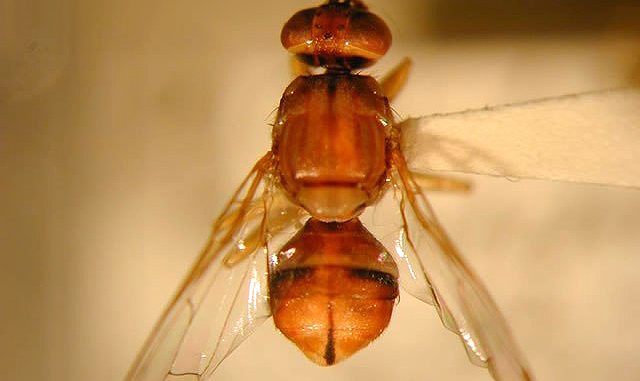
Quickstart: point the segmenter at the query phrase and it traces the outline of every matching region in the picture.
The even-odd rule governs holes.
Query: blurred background
[[[269,146],[270,120],[289,78],[287,56],[279,43],[280,26],[297,10],[317,4],[309,1],[142,1],[7,0],[0,3],[0,363],[0,380],[119,381],[205,240],[211,222],[242,177]],[[476,186],[472,195],[434,195],[432,199],[444,225],[496,298],[539,380],[640,380],[636,339],[640,334],[640,255],[640,193],[637,189],[469,176]],[[416,63],[407,87],[394,105],[403,118],[640,83],[640,1],[600,1],[416,0],[396,1],[370,0],[368,5],[388,22],[396,38],[390,54],[367,72],[379,77],[406,55]],[[404,295],[388,330],[378,341],[343,364],[327,369],[314,366],[267,322],[220,367],[218,377],[225,380],[490,380],[488,373],[469,364],[459,340],[443,328],[434,310]]]

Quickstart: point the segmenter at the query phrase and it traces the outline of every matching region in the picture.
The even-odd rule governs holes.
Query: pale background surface
[[[289,80],[286,55],[279,45],[279,27],[293,12],[316,2],[268,1],[220,2],[110,1],[6,1],[0,7],[0,224],[0,380],[120,381],[144,338],[204,241],[210,222],[252,163],[268,148],[270,115]],[[446,228],[498,300],[539,380],[640,380],[636,338],[640,336],[640,276],[640,194],[637,190],[550,182],[476,177],[476,191],[471,196],[437,195],[431,197]],[[397,42],[388,57],[370,71],[378,76],[407,54],[415,59],[411,82],[394,107],[403,116],[417,116],[625,85],[640,69],[637,1],[585,4],[585,11],[539,6],[531,10],[501,8],[511,2],[378,1],[369,3],[391,25]],[[220,380],[489,380],[487,372],[469,365],[459,341],[442,327],[434,311],[405,295],[386,334],[369,348],[335,368],[323,369],[311,364],[267,323],[235,352],[219,369]]]

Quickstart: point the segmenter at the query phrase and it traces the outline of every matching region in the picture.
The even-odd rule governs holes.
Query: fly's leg
[[[404,58],[395,68],[381,79],[380,85],[386,97],[391,101],[392,101],[404,86],[407,82],[408,76],[412,63],[410,58]]]
[[[304,211],[298,206],[290,202],[282,193],[278,193],[269,201],[270,205],[267,207],[257,209],[264,213],[264,209],[269,209],[269,213],[260,225],[255,227],[245,234],[242,244],[242,248],[237,246],[231,249],[225,257],[223,261],[226,266],[232,266],[241,261],[249,254],[252,253],[261,246],[265,246],[265,234],[273,235],[299,223],[304,216]]]
[[[472,187],[471,183],[467,181],[453,177],[449,177],[410,171],[415,182],[421,190],[436,191],[457,192],[466,193],[470,192]]]

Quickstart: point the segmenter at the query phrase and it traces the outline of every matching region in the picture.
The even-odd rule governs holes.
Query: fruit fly
[[[399,294],[399,283],[410,294],[435,307],[445,326],[459,336],[473,364],[488,367],[495,380],[532,380],[502,316],[486,290],[452,244],[436,218],[422,190],[466,189],[465,183],[452,179],[410,171],[402,151],[403,125],[395,122],[389,103],[406,81],[410,63],[407,59],[379,82],[370,76],[354,73],[376,62],[391,46],[391,34],[386,24],[359,0],[330,0],[320,6],[299,11],[286,22],[281,33],[281,43],[297,60],[293,67],[297,76],[283,93],[273,127],[271,150],[259,159],[215,221],[208,242],[182,285],[157,323],[126,377],[127,381],[208,380],[220,363],[268,317],[273,316],[274,325],[312,361],[324,367],[344,360],[376,339],[387,327]],[[360,220],[362,212],[391,204],[396,209],[397,229],[383,245]],[[381,219],[388,223],[394,213],[388,213]]]

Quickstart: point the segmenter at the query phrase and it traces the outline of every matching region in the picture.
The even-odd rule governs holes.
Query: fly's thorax
[[[346,221],[355,217],[367,206],[376,200],[386,180],[388,145],[388,136],[391,130],[392,120],[391,110],[377,83],[372,77],[348,74],[325,74],[299,77],[288,87],[282,98],[273,132],[273,151],[276,156],[281,185],[290,198],[307,210],[314,217],[324,221]]]
[[[331,365],[345,359],[377,338],[388,325],[398,293],[398,270],[391,257],[380,243],[356,219],[343,223],[327,223],[311,218],[300,232],[270,259],[269,280],[270,301],[276,327],[291,340],[312,360],[321,365]]]

